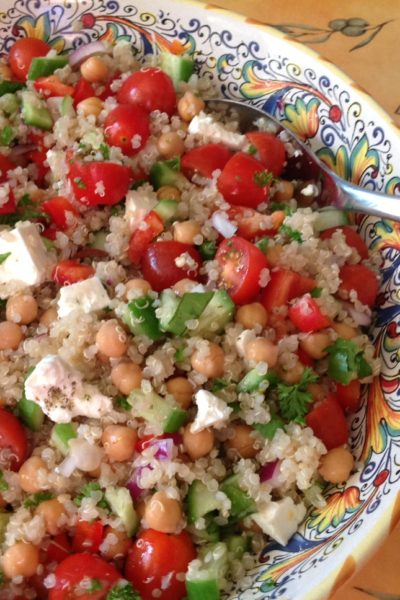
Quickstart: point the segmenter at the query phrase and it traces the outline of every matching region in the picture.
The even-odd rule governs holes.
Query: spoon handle
[[[400,197],[369,191],[354,185],[338,177],[334,177],[339,192],[338,197],[338,204],[342,209],[365,213],[376,216],[396,220],[400,220]]]

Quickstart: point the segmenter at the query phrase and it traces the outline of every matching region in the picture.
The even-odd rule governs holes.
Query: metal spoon
[[[225,99],[214,99],[207,102],[208,107],[213,111],[226,113],[233,110],[239,122],[240,131],[245,132],[255,129],[255,122],[262,118],[266,124],[274,124],[276,132],[285,131],[290,142],[296,150],[302,151],[296,160],[292,160],[291,171],[292,178],[296,179],[296,161],[299,179],[312,179],[319,183],[321,191],[317,201],[322,207],[332,207],[344,210],[359,212],[400,221],[400,197],[392,196],[377,192],[373,192],[359,187],[343,179],[330,170],[328,166],[319,159],[308,146],[299,140],[291,130],[285,127],[277,120],[263,111],[247,104]]]

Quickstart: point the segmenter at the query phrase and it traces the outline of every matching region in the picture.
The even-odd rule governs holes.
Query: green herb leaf
[[[112,588],[112,590],[107,594],[106,600],[141,600],[141,596],[136,592],[130,583],[126,584],[120,584]]]
[[[310,293],[311,297],[316,298],[322,297],[321,296],[322,292],[322,288],[316,287],[312,289]]]
[[[328,374],[333,380],[346,385],[355,379],[367,377],[372,374],[372,370],[365,358],[363,351],[353,342],[339,337],[331,346],[326,349],[329,355]]]
[[[247,153],[251,155],[253,155],[257,154],[257,148],[252,144],[250,144],[247,150]]]
[[[281,414],[285,420],[301,424],[305,424],[305,415],[307,414],[309,405],[312,401],[312,397],[307,388],[308,384],[316,382],[318,378],[309,367],[303,370],[301,381],[297,384],[293,385],[289,385],[282,383],[278,383],[277,388],[278,400]]]
[[[263,171],[259,171],[255,172],[253,176],[253,180],[256,186],[259,187],[263,187],[269,185],[273,182],[274,178],[274,177],[272,173],[265,170]]]
[[[272,202],[274,203],[271,203],[269,209],[273,212],[281,210],[285,212],[285,214],[289,216],[293,214],[295,211],[288,205],[282,202],[282,203],[277,202]]]
[[[0,492],[3,492],[8,490],[9,489],[9,485],[8,484],[5,480],[3,471],[0,470]]]
[[[7,126],[0,130],[0,145],[3,146],[9,146],[14,139],[16,134],[15,135],[15,130],[11,126]]]
[[[256,244],[256,246],[265,254],[267,251],[270,240],[270,238],[266,237],[262,237]]]
[[[87,188],[86,184],[83,181],[80,177],[76,177],[75,179],[74,177],[74,181],[78,188],[86,190]]]
[[[283,429],[284,425],[284,421],[277,415],[273,415],[268,423],[264,424],[255,424],[254,427],[264,438],[269,440],[273,439],[275,434],[278,429]]]
[[[222,379],[214,379],[211,386],[210,391],[213,393],[215,393],[224,389],[229,385],[229,383]]]
[[[180,363],[185,361],[186,357],[185,347],[181,347],[176,350],[174,358],[176,363]]]
[[[292,240],[302,243],[303,241],[302,237],[300,232],[285,224],[282,224],[279,230],[279,233],[286,236]]]
[[[48,500],[53,499],[53,494],[47,491],[43,491],[45,492],[39,492],[29,496],[25,499],[24,503],[24,507],[27,508],[35,508],[42,502]]]
[[[127,400],[127,397],[122,395],[120,395],[115,399],[115,403],[117,407],[122,409],[126,411],[130,411],[132,407],[131,406]]]
[[[74,504],[80,507],[84,498],[89,498],[92,496],[93,492],[102,491],[101,487],[100,487],[99,483],[95,482],[90,482],[82,487],[79,495],[74,498]],[[104,492],[101,499],[97,502],[97,506],[106,510],[110,510],[109,504],[105,499]]]
[[[35,206],[35,204],[33,200],[31,199],[30,195],[26,193],[26,194],[23,195],[19,201],[18,204],[19,207],[24,207],[28,206],[30,207]]]
[[[0,254],[0,266],[11,254],[11,252],[5,252],[7,253]]]
[[[97,591],[99,591],[103,589],[103,585],[99,579],[95,578],[94,578],[90,580],[90,585],[87,589],[88,594],[89,593],[93,593]]]
[[[108,145],[104,143],[101,143],[100,146],[100,152],[102,153],[103,157],[105,160],[109,160],[110,156],[110,149]]]
[[[204,241],[199,247],[198,245],[198,249],[201,255],[204,260],[212,260],[215,256],[217,250],[217,246],[215,241]]]

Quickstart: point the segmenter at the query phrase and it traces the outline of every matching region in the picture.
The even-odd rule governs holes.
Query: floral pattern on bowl
[[[157,0],[148,5],[146,0],[88,0],[61,2],[29,0],[3,0],[0,28],[1,34],[0,51],[5,54],[17,37],[28,35],[44,39],[59,52],[98,39],[110,41],[124,39],[131,42],[140,56],[158,49],[167,48],[177,39],[196,57],[199,73],[213,82],[224,96],[251,103],[271,113],[311,145],[321,158],[343,177],[370,189],[395,193],[400,191],[400,139],[389,119],[374,102],[333,66],[299,44],[287,40],[281,33],[229,13],[188,2]],[[382,257],[382,281],[376,325],[373,334],[377,353],[382,357],[382,372],[365,394],[363,406],[351,421],[351,442],[360,469],[343,487],[329,489],[325,508],[311,510],[305,521],[286,547],[271,542],[260,554],[260,564],[238,586],[232,598],[243,600],[258,599],[314,600],[325,598],[354,572],[357,563],[366,557],[400,517],[400,493],[398,489],[400,474],[400,383],[399,374],[400,352],[400,224],[363,217],[359,219],[359,227],[371,248],[378,249]]]

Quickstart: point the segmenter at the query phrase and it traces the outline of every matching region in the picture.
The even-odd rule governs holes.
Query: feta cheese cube
[[[50,277],[52,268],[55,261],[47,251],[40,236],[37,226],[29,221],[18,223],[14,229],[10,230],[5,230],[0,232],[0,255],[10,254],[0,263],[0,297],[6,297],[14,293],[22,290],[29,286],[35,286],[40,284]]]
[[[244,148],[248,143],[246,136],[237,132],[230,131],[220,123],[213,120],[212,116],[208,115],[203,112],[193,118],[189,124],[188,131],[191,134],[201,136],[203,143],[211,142],[214,143],[221,143],[234,150],[239,150]]]
[[[149,184],[145,184],[138,189],[129,191],[126,196],[125,211],[124,219],[128,222],[130,231],[132,232],[139,227],[139,226],[143,221],[144,217],[154,208],[158,201],[155,192]]]
[[[74,310],[79,310],[85,313],[89,313],[93,311],[101,310],[108,306],[111,301],[106,290],[103,286],[100,279],[96,276],[84,280],[61,288],[58,303],[58,316],[61,318],[67,316]]]
[[[303,519],[306,513],[306,509],[303,503],[295,504],[291,497],[286,497],[278,501],[273,501],[267,504],[258,512],[252,515],[252,519],[260,526],[264,533],[268,535],[284,547],[296,531],[300,523]]]
[[[197,433],[211,426],[218,428],[222,427],[228,420],[233,409],[229,407],[226,402],[216,396],[210,392],[205,390],[199,390],[195,395],[195,400],[198,410],[196,417],[192,424],[190,429],[192,433]]]

